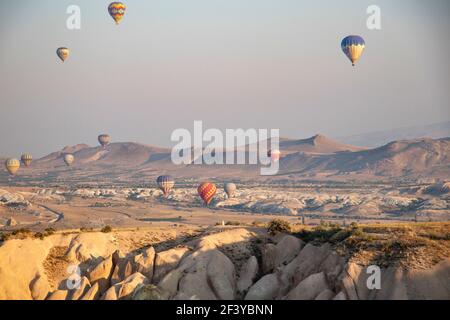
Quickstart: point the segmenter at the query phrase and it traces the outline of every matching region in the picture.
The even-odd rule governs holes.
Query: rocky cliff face
[[[293,300],[424,299],[450,299],[450,258],[445,259],[426,270],[408,270],[402,267],[389,266],[381,268],[381,289],[370,290],[367,284],[369,275],[366,267],[337,254],[330,244],[315,245],[304,242],[295,236],[282,234],[272,237],[258,231],[239,228],[204,235],[172,248],[157,251],[152,245],[127,252],[119,250],[116,235],[95,232],[69,235],[54,235],[43,240],[33,239],[9,240],[0,247],[0,299],[103,300],[153,300],[170,299],[233,300],[237,299],[256,300],[286,299]],[[66,271],[73,271],[68,276]]]

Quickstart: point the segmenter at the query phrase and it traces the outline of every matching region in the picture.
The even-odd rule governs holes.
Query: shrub
[[[32,232],[28,229],[22,228],[21,229],[15,230],[12,232],[12,235],[16,236],[14,235],[24,234],[28,234]]]
[[[45,236],[43,233],[39,232],[35,233],[34,236],[35,238],[39,238],[40,240],[44,240]]]
[[[256,220],[252,222],[252,226],[257,227],[267,227],[267,224],[266,223],[261,221],[256,221]]]
[[[279,219],[274,219],[268,223],[268,232],[270,235],[274,235],[279,232],[288,233],[292,232],[291,231],[291,226],[289,222],[285,220]]]
[[[304,230],[300,231],[297,235],[300,239],[306,242],[314,241],[323,242],[332,242],[339,241],[348,237],[348,233],[343,231],[341,228],[334,228],[326,227],[323,225],[319,225],[312,230]]]
[[[352,222],[350,225],[350,227],[354,229],[357,228],[358,228],[358,224],[356,222]]]
[[[341,225],[337,223],[333,223],[332,222],[328,223],[328,226],[332,228],[339,228],[340,230],[341,226]]]
[[[101,229],[101,232],[105,233],[109,233],[112,232],[112,227],[108,225],[104,227]]]
[[[347,228],[343,228],[336,224],[322,224],[317,226],[311,230],[302,230],[296,234],[297,237],[306,242],[310,242],[313,241],[322,243],[327,242],[336,244],[345,241],[350,241],[354,240],[359,241],[363,240],[368,241],[373,240],[370,236],[363,232],[363,230],[359,227],[355,226]]]
[[[4,242],[7,241],[10,237],[10,235],[9,234],[1,233],[0,234],[0,242]]]
[[[352,232],[348,229],[342,229],[335,233],[330,237],[330,241],[336,243],[343,241],[352,235]]]
[[[54,228],[50,227],[48,228],[47,228],[44,230],[46,234],[47,235],[51,235],[55,233],[56,231]]]
[[[227,221],[225,224],[225,225],[230,226],[238,226],[242,224],[241,222],[237,221]]]
[[[356,227],[351,229],[350,230],[351,235],[358,237],[361,237],[365,235],[364,231],[360,227]]]
[[[422,236],[430,239],[431,240],[438,240],[436,241],[443,240],[450,240],[450,233],[441,232],[443,233],[441,233],[433,231],[431,231],[425,234],[419,234]]]

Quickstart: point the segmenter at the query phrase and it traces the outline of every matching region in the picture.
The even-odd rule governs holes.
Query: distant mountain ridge
[[[339,152],[347,152],[360,151],[366,148],[340,143],[320,134],[316,135],[306,139],[298,139],[300,140],[288,139],[280,140],[280,148],[284,153],[301,152],[309,153],[326,154],[334,153]]]
[[[35,165],[39,166],[40,165],[47,167],[55,166],[62,163],[63,154],[69,153],[74,154],[75,158],[76,164],[107,165],[127,166],[132,167],[144,164],[146,162],[159,160],[166,158],[170,159],[170,149],[131,142],[115,142],[117,143],[112,143],[105,147],[91,147],[85,144],[81,144],[73,146],[69,146],[64,148],[60,151],[52,153],[49,155],[35,161]]]
[[[450,137],[450,121],[420,126],[414,126],[389,130],[371,132],[343,137],[338,139],[349,144],[366,147],[378,147],[397,140],[410,140],[424,138],[429,138],[436,139]]]
[[[320,155],[314,156],[297,153],[289,155],[281,160],[281,172],[285,174],[289,173],[300,176],[307,177],[313,177],[322,175],[333,176],[339,176],[346,175],[354,177],[414,177],[418,178],[437,177],[445,179],[450,177],[450,138],[445,138],[441,139],[426,139],[395,141],[378,148],[360,151],[344,153],[338,153],[330,155]]]
[[[199,180],[205,179],[264,180],[277,179],[371,181],[389,179],[427,179],[450,180],[450,138],[404,140],[394,141],[374,149],[367,149],[340,143],[321,135],[316,135],[307,139],[280,139],[280,148],[282,156],[279,163],[280,169],[276,176],[260,176],[260,165],[175,165],[171,159],[171,149],[130,142],[116,142],[104,147],[92,147],[82,144],[70,147],[35,160],[29,168],[22,168],[14,181],[27,181],[31,183],[42,183],[58,181],[88,183],[114,183],[129,184],[153,182],[158,175],[169,174],[178,179]],[[75,159],[73,166],[67,167],[63,162],[64,153],[74,153]],[[0,182],[9,179],[4,170],[0,175]]]

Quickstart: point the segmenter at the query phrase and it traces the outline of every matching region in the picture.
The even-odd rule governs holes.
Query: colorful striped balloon
[[[158,176],[157,181],[158,186],[163,192],[165,197],[167,197],[174,186],[175,182],[173,178],[170,176],[168,175]]]
[[[357,61],[361,56],[365,48],[365,42],[363,38],[354,34],[343,39],[341,43],[341,47],[343,51],[350,60],[351,61],[353,66],[354,66]]]
[[[216,193],[217,189],[215,185],[215,184],[208,182],[203,182],[198,188],[198,193],[200,197],[201,197],[205,204],[205,205],[209,205],[209,204]]]
[[[119,2],[114,2],[110,4],[108,8],[108,11],[111,16],[115,21],[117,25],[119,25],[124,15],[126,10],[126,6],[123,3]]]
[[[32,159],[33,159],[31,154],[26,153],[21,156],[21,160],[23,164],[27,167],[31,165]]]

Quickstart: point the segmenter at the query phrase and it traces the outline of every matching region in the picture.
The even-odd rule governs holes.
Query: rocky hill
[[[366,150],[354,152],[345,152],[328,155],[311,155],[303,153],[297,153],[291,154],[282,159],[281,164],[282,173],[313,177],[319,175],[336,176],[349,175],[356,179],[359,174],[367,179],[370,177],[440,177],[444,179],[450,175],[450,138],[436,139],[426,139],[407,141],[396,141],[375,149]]]
[[[449,224],[432,224],[352,227],[342,228],[331,226],[321,226],[311,230],[303,229],[292,234],[278,233],[271,235],[258,228],[217,229],[189,231],[173,229],[169,237],[160,231],[119,231],[111,233],[92,232],[57,234],[36,238],[9,239],[0,246],[0,299],[95,300],[164,300],[168,299],[223,300],[245,299],[250,300],[287,299],[291,300],[450,299],[450,251]],[[367,266],[375,264],[381,268],[381,290],[372,290],[367,287]]]
[[[294,140],[292,139],[280,139],[280,150],[282,150],[284,154],[294,153],[298,152],[314,154],[330,154],[340,152],[347,152],[360,151],[366,148],[350,145],[344,144],[333,140],[323,135],[319,134],[314,136],[307,139]]]
[[[102,147],[90,147],[83,144],[70,147],[66,147],[62,150],[51,154],[35,161],[33,165],[37,168],[52,168],[64,166],[63,157],[65,153],[72,153],[75,157],[77,166],[91,167],[100,166],[98,167],[123,166],[131,168],[139,166],[149,162],[160,160],[166,158],[170,159],[170,149],[163,148],[128,142],[123,143],[113,143],[104,148]]]
[[[361,181],[412,179],[437,179],[444,180],[450,178],[450,138],[395,141],[381,147],[367,150],[335,142],[321,135],[317,135],[308,139],[300,140],[281,139],[280,144],[282,155],[279,174],[271,177],[261,177],[259,165],[174,165],[171,160],[171,149],[162,148],[133,143],[114,143],[105,147],[90,147],[83,145],[65,148],[61,151],[53,153],[43,158],[35,160],[29,168],[21,168],[14,179],[15,183],[26,183],[85,182],[122,183],[134,184],[152,181],[160,174],[170,174],[179,179],[231,179],[265,181],[284,179],[297,179]],[[75,163],[70,167],[66,167],[63,161],[63,155],[68,152],[75,154]],[[1,171],[0,182],[9,180],[6,171]]]

